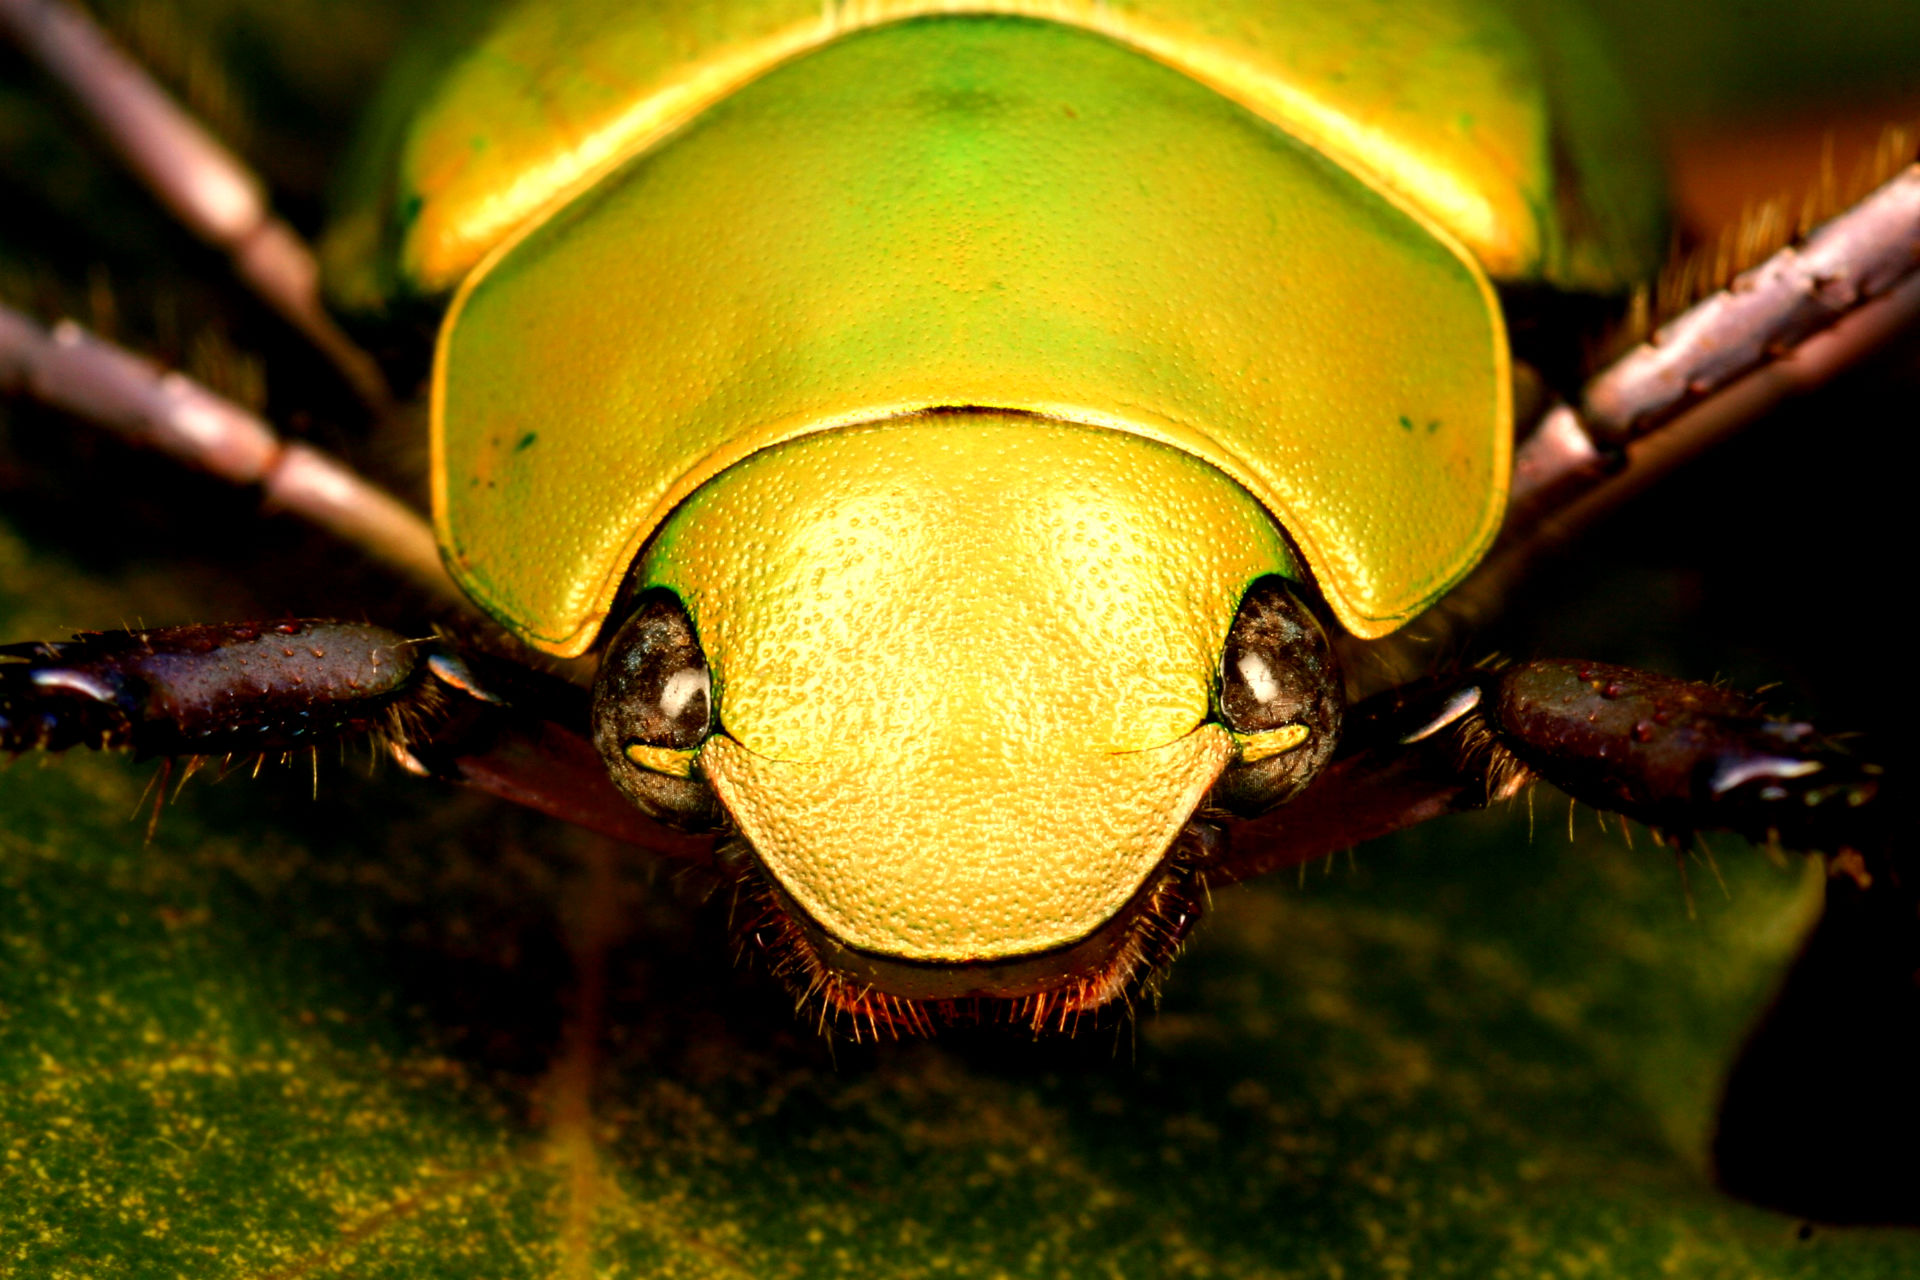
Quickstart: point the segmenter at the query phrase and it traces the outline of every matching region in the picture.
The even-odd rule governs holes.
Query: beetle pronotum
[[[415,236],[397,250],[417,289],[464,280],[436,370],[436,519],[460,583],[521,639],[568,658],[607,642],[593,732],[617,784],[650,815],[735,829],[722,862],[751,883],[802,987],[869,1033],[1009,1008],[1030,1026],[1064,1028],[1154,972],[1198,909],[1191,878],[1298,860],[1310,806],[1280,810],[1335,751],[1341,697],[1325,630],[1385,635],[1479,561],[1502,514],[1511,393],[1502,328],[1483,270],[1569,286],[1619,283],[1639,264],[1607,234],[1505,224],[1430,155],[1342,146],[1336,102],[1283,111],[1285,76],[1232,68],[1205,38],[1068,6],[1049,21],[957,16],[887,26],[890,9],[805,35],[768,5],[766,25],[657,91],[654,119],[576,164],[581,191],[550,207],[551,189],[480,232],[426,201],[420,223],[452,217],[451,250]],[[1522,765],[1666,826],[1729,825],[1806,844],[1877,845],[1879,828],[1795,826],[1809,799],[1878,822],[1875,777],[1735,699],[1580,663],[1470,674],[1372,705],[1331,779],[1438,769],[1441,780],[1375,817],[1328,798],[1333,842],[1517,784]],[[539,712],[578,734],[563,690],[527,689],[475,659],[398,645],[389,632],[288,627],[318,652],[290,728],[288,686],[218,712],[271,630],[201,629],[20,649],[10,676],[10,745],[116,744],[189,755],[298,745],[315,733],[313,686],[336,682],[334,733],[382,725],[419,692]],[[1815,290],[1787,281],[1789,303],[1852,272],[1868,297],[1905,289],[1915,253],[1910,175],[1843,231]],[[603,325],[545,352],[528,340],[589,286],[755,267],[763,295],[744,302],[695,274],[636,332]],[[804,140],[824,154],[782,170],[782,195],[885,194],[824,246],[797,234],[793,208],[724,240],[716,215]],[[9,317],[7,353],[29,391],[73,403],[116,358],[70,329],[51,338]],[[318,510],[347,485],[241,425],[209,434],[228,473]],[[535,460],[627,396],[651,414],[711,355],[719,367],[682,386],[686,417],[622,436],[681,450],[635,460],[589,429],[562,470],[563,511]],[[1216,231],[1214,259],[1166,277],[1114,280],[1100,256],[1159,217]],[[1367,341],[1425,367],[1414,392],[1347,373],[1357,337],[1325,319],[1385,295],[1426,300],[1412,312],[1368,317]],[[1175,154],[1152,130],[1170,120],[1207,169],[1286,201],[1170,178],[1142,210],[1125,207],[1126,177]],[[1031,209],[1007,261],[980,260],[1007,211],[962,197],[1016,193],[1048,174],[1074,216],[1054,226]],[[1570,410],[1548,411],[1522,443],[1522,480],[1571,474],[1560,447],[1591,450]],[[396,729],[395,752],[411,767],[485,782],[488,751]],[[1595,758],[1674,749],[1670,719],[1707,742],[1682,751],[1682,774],[1710,773],[1704,798],[1645,762],[1621,777],[1589,773]],[[1175,576],[1154,586],[1178,622],[1079,591],[1125,564]],[[1092,297],[1127,323],[1102,329],[1094,308],[994,310],[995,272],[1019,267],[1037,296]],[[190,391],[134,373],[131,416],[205,428]],[[1504,774],[1419,757],[1486,722],[1513,763]],[[1228,850],[1209,811],[1290,814],[1291,847],[1243,836]],[[804,591],[853,566],[886,590],[863,597],[838,576],[823,590],[866,608],[823,621]],[[1278,250],[1344,237],[1346,279],[1324,279]],[[1221,341],[1200,353],[1147,299],[1183,301]],[[359,535],[430,578],[410,531]],[[1632,365],[1589,395],[1587,422],[1636,419],[1604,399]],[[1152,502],[1100,505],[1132,475],[1156,476]],[[593,794],[545,802],[625,832]],[[1696,360],[1681,381],[1703,397],[1748,365],[1713,376]],[[1593,743],[1572,742],[1572,722],[1610,715],[1621,723]],[[1009,666],[1047,698],[995,698]],[[716,590],[754,573],[773,579],[758,601]],[[935,554],[950,595],[911,594]],[[909,573],[887,563],[905,532],[919,537]],[[1800,336],[1792,325],[1765,321],[1759,349]],[[1174,338],[1144,352],[1113,341],[1151,330]],[[730,324],[750,335],[719,357],[712,337]],[[794,341],[768,342],[767,298]],[[1107,559],[1072,545],[1091,520]],[[882,670],[889,697],[847,692]],[[883,296],[862,269],[902,272]],[[1256,363],[1290,324],[1281,364]],[[358,644],[370,670],[339,663]]]

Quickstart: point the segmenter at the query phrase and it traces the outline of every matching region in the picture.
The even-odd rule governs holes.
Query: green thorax
[[[1008,410],[1135,433],[1200,457],[1248,489],[1290,534],[1342,622],[1361,635],[1389,631],[1464,573],[1490,540],[1503,510],[1510,435],[1505,335],[1487,279],[1452,239],[1305,144],[1188,77],[1109,39],[1060,24],[1003,18],[924,19],[861,32],[783,64],[506,243],[469,277],[444,326],[435,385],[435,514],[449,566],[475,599],[537,644],[563,654],[587,648],[636,553],[670,511],[709,479],[758,450],[808,433],[955,406]]]
[[[1613,287],[1640,269],[1650,187],[1599,159],[1622,154],[1623,127],[1563,38],[1532,39],[1490,6],[1076,5],[962,6],[961,16],[911,18],[929,5],[617,7],[575,3],[513,9],[403,132],[397,182],[353,210],[333,248],[345,290],[436,293],[464,281],[441,334],[434,411],[436,525],[452,572],[479,602],[532,643],[561,654],[588,648],[635,554],[679,501],[752,452],[811,432],[957,406],[1009,411],[1127,431],[1193,453],[1245,486],[1287,530],[1343,624],[1361,636],[1389,632],[1459,579],[1486,548],[1504,508],[1510,430],[1505,337],[1488,276],[1578,287]]]

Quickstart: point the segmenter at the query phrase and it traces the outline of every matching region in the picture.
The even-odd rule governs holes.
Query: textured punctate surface
[[[679,511],[640,567],[641,582],[673,589],[690,607],[719,680],[721,733],[702,750],[701,766],[787,892],[848,946],[922,960],[1003,957],[1076,942],[1134,897],[1233,749],[1221,726],[1207,723],[1224,640],[1243,591],[1262,575],[1299,573],[1278,532],[1246,491],[1183,453],[1125,435],[1006,415],[942,414],[907,422],[812,436],[760,454],[716,480]]]
[[[514,242],[468,282],[445,323],[434,383],[435,522],[452,574],[479,602],[544,648],[569,655],[586,649],[634,554],[671,507],[720,470],[759,449],[813,432],[952,405],[1010,409],[1125,431],[1190,451],[1241,483],[1287,528],[1342,623],[1360,635],[1385,633],[1466,572],[1491,538],[1505,504],[1510,433],[1506,337],[1489,284],[1463,251],[1320,155],[1209,89],[1118,43],[1053,23],[975,17],[925,20],[867,31],[802,57],[750,84]]]

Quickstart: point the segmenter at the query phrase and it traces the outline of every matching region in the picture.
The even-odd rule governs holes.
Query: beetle
[[[646,498],[656,517],[607,516],[607,489],[632,506],[616,464],[586,468],[576,456],[560,483],[584,485],[606,472],[602,491],[565,506],[564,519],[585,521],[606,546],[558,563],[542,549],[543,525],[564,517],[529,500],[547,479],[516,477],[557,440],[556,422],[596,420],[605,410],[530,418],[521,406],[499,411],[532,384],[515,358],[554,359],[554,351],[525,350],[521,326],[554,306],[537,295],[566,281],[541,256],[583,255],[566,269],[597,279],[614,267],[589,218],[618,207],[669,162],[749,174],[795,145],[755,151],[756,130],[794,126],[781,113],[791,108],[814,127],[806,135],[865,162],[877,153],[856,140],[835,140],[821,124],[889,117],[887,112],[864,113],[844,97],[876,85],[907,95],[901,101],[964,102],[986,80],[989,101],[1019,101],[1018,86],[1033,87],[1084,61],[1094,85],[1126,84],[1129,108],[1182,96],[1220,114],[1210,97],[1159,65],[1117,53],[1111,42],[1055,23],[930,20],[860,32],[766,74],[715,108],[706,129],[675,140],[658,164],[632,165],[638,183],[598,187],[515,239],[469,278],[448,323],[435,378],[440,387],[436,508],[444,543],[469,592],[489,604],[514,632],[564,658],[586,648],[597,630],[594,615],[609,611],[619,622],[595,697],[595,734],[614,781],[653,815],[709,824],[724,811],[747,838],[729,845],[735,870],[750,879],[788,964],[837,1011],[872,1031],[978,1011],[983,1001],[1020,1001],[1018,1007],[1033,1026],[1105,1005],[1128,984],[1153,971],[1198,908],[1181,877],[1214,855],[1208,826],[1185,821],[1209,790],[1218,809],[1266,810],[1301,789],[1333,752],[1340,703],[1323,602],[1351,634],[1363,635],[1404,618],[1459,575],[1490,536],[1498,481],[1465,482],[1482,493],[1478,510],[1446,502],[1396,549],[1366,546],[1387,513],[1408,514],[1441,474],[1498,476],[1507,437],[1505,343],[1499,339],[1500,313],[1475,271],[1492,249],[1468,255],[1449,243],[1452,226],[1424,226],[1425,238],[1408,231],[1432,211],[1401,208],[1378,192],[1344,190],[1316,153],[1278,147],[1276,165],[1306,168],[1347,210],[1362,206],[1393,231],[1368,232],[1397,293],[1433,289],[1430,313],[1456,327],[1436,346],[1444,355],[1429,389],[1473,362],[1458,358],[1464,349],[1482,352],[1474,386],[1449,391],[1438,409],[1384,413],[1383,402],[1357,415],[1393,428],[1382,438],[1452,451],[1449,460],[1376,477],[1379,491],[1348,529],[1315,527],[1340,509],[1339,491],[1292,493],[1242,459],[1244,445],[1179,433],[1177,420],[1190,415],[1165,411],[1171,425],[1120,424],[1109,408],[1038,414],[1018,393],[955,391],[944,385],[879,411],[810,403],[788,416],[810,430],[725,444],[693,463],[657,467],[664,489]],[[483,718],[504,705],[510,713],[565,694],[545,687],[526,688],[497,664],[448,649],[411,661],[390,636],[369,628],[320,630],[321,623],[171,632],[22,649],[14,673],[59,704],[16,700],[16,724],[53,706],[60,713],[38,728],[49,744],[122,739],[149,748],[193,752],[284,747],[307,741],[316,684],[375,686],[379,696],[349,707],[332,728],[360,729],[386,718],[396,697],[426,681],[441,697],[480,704],[465,709]],[[1146,473],[1160,478],[1158,491],[1187,493],[1185,527],[1158,510],[1139,513],[1139,528],[1099,507],[1110,534],[1162,549],[1184,538],[1189,550],[1165,561],[1204,569],[1212,594],[1183,633],[1146,621],[1145,631],[1105,634],[1082,619],[1051,617],[1042,626],[1015,613],[982,611],[979,598],[956,592],[951,616],[921,593],[923,562],[874,566],[894,553],[855,534],[901,510],[884,504],[911,489],[913,503],[944,511],[950,530],[967,530],[925,555],[971,548],[977,559],[949,570],[955,581],[978,581],[1012,554],[1015,513],[1037,509],[1059,492],[1015,492],[1008,487],[1022,476],[1078,477],[1070,496],[1080,525],[1039,522],[988,600],[1038,611],[1055,602],[1026,581],[1084,526],[1088,505],[1117,487],[1118,476]],[[1158,824],[1120,838],[1061,829],[1036,844],[1073,855],[1066,865],[1037,867],[995,861],[1027,828],[1008,828],[996,802],[1032,779],[1084,770],[1088,761],[1145,766],[1154,752],[1176,743],[1195,758],[1183,767],[1088,783],[1102,804],[1075,804],[1046,789],[1011,805],[1028,822],[1105,821],[1137,796]],[[896,595],[870,597],[872,618],[842,618],[831,626],[704,593],[726,576],[781,565],[767,588],[768,599],[798,599],[850,557]],[[1139,706],[1169,717],[1148,734],[1154,741],[1115,738],[1110,691],[1084,706],[1086,723],[1060,725],[1060,707],[1075,705],[1074,676],[1093,684],[1127,652],[1184,652],[1184,677],[1157,672],[1134,694]],[[1406,695],[1366,722],[1385,745],[1410,745],[1456,730],[1476,701],[1513,683],[1489,676]],[[1729,701],[1725,713],[1752,769],[1742,780],[1780,787],[1817,765],[1840,771],[1841,760],[1783,755],[1793,744],[1742,704]],[[1684,717],[1706,693],[1673,686],[1632,687],[1633,676],[1580,666],[1541,674],[1636,708],[1621,726],[1639,732],[1662,708]],[[301,697],[253,702],[211,725],[191,723],[217,700],[162,673],[169,663],[224,697],[238,666],[281,665],[302,683]],[[800,262],[812,273],[770,285],[779,295],[823,299],[822,312],[845,314],[869,287],[853,270],[860,258]],[[838,743],[911,743],[926,748],[916,772],[873,786],[890,757],[853,753],[827,774],[829,782],[783,777],[776,765],[819,766],[823,750]],[[1025,673],[1024,688],[1061,680],[1040,721],[989,720],[984,732],[965,709],[1023,712],[988,697],[1003,666]],[[476,755],[464,741],[433,755],[431,736],[398,738],[401,758],[423,771],[470,777]],[[166,719],[136,730],[125,720],[125,690],[138,680],[180,695]],[[948,676],[971,700],[913,703],[926,672],[957,652],[989,663]],[[955,195],[922,184],[894,184],[921,204],[900,217],[909,232],[956,207]],[[862,340],[903,367],[926,371],[930,380],[961,376],[937,369],[941,348]],[[972,868],[886,863],[890,849],[936,844],[975,856]],[[821,696],[857,670],[891,685],[894,700]],[[965,788],[946,794],[955,808],[927,833],[912,824],[935,810],[918,793],[970,781],[974,799],[954,800]],[[1254,261],[1205,273],[1235,288],[1199,304],[1209,315],[1240,299]],[[835,858],[881,829],[892,838],[872,841],[850,898]],[[838,798],[858,794],[867,813],[852,826],[840,809],[807,798],[822,787]],[[1062,646],[1036,641],[1066,635],[1081,664],[1067,673],[1049,671]],[[1058,730],[1066,747],[1026,757],[1011,749]],[[773,377],[761,389],[804,400],[806,377]],[[1014,336],[1019,325],[1000,313],[983,312],[980,333]],[[558,355],[607,369],[581,334]],[[1852,811],[1866,807],[1871,778],[1835,792]],[[1110,138],[1142,136],[1151,122],[1136,115],[1110,125]],[[1062,884],[1090,886],[1070,912],[1048,895]],[[682,212],[675,217],[694,232],[711,233],[714,212]],[[1123,203],[1107,188],[1094,188],[1083,207],[1111,210]],[[1239,114],[1218,128],[1232,151],[1247,125]],[[1100,598],[1091,617],[1128,617],[1125,603]],[[954,240],[951,227],[926,237],[936,262]],[[620,370],[613,377],[658,390],[658,374]],[[913,53],[913,41],[939,40],[950,61]],[[669,196],[712,189],[700,182],[656,182]],[[647,279],[662,278],[662,266],[698,258],[692,252],[646,264]],[[1339,455],[1337,440],[1306,441],[1306,456]],[[1032,625],[1026,640],[1004,635],[998,647],[982,642],[1015,624]],[[927,484],[926,445],[950,468]],[[767,526],[789,529],[788,543],[760,546]],[[1093,343],[1095,373],[1115,365],[1112,352]],[[1025,460],[1006,474],[988,470],[993,455]],[[712,284],[689,284],[682,290],[695,303],[713,295]],[[1390,341],[1410,356],[1430,353],[1410,336]],[[340,651],[363,645],[364,668],[340,662]],[[1128,732],[1153,719],[1140,710],[1117,719]],[[1464,447],[1445,434],[1463,418],[1481,427],[1463,432]],[[1173,830],[1195,846],[1167,860]],[[491,415],[456,411],[465,399],[496,407]],[[846,363],[846,354],[829,348],[817,361],[826,368]],[[1318,239],[1349,223],[1313,218]],[[1056,365],[1089,347],[1084,339],[1045,363]],[[108,708],[106,722],[89,722],[84,703]],[[918,920],[914,913],[946,898],[953,906]],[[1173,789],[1157,800],[1150,776],[1165,776]],[[1401,264],[1381,245],[1416,246]],[[856,651],[883,636],[895,643],[883,652]],[[757,232],[742,238],[751,247],[783,239]],[[1012,133],[1024,139],[1040,126],[1025,117]],[[810,723],[823,707],[852,718]],[[663,368],[679,369],[699,358],[691,349]],[[1347,387],[1335,378],[1314,385],[1318,395]],[[903,78],[903,70],[933,68],[924,82]],[[1200,588],[1182,583],[1168,598],[1191,598]],[[462,504],[505,488],[472,513]],[[572,527],[562,535],[571,545],[592,540]],[[921,329],[945,337],[954,318]],[[1084,117],[1072,104],[1057,114],[1076,123]],[[793,512],[786,521],[766,522],[771,508]],[[1685,825],[1695,815],[1649,811]],[[701,145],[720,149],[720,162],[702,159]],[[313,650],[310,667],[285,645]],[[1223,546],[1242,559],[1215,566]],[[1047,143],[1050,158],[1066,154],[1059,138]],[[1095,388],[1126,405],[1139,397]],[[906,720],[888,719],[893,708],[914,707]],[[793,808],[817,815],[796,828]],[[977,735],[941,738],[950,725]],[[1712,727],[1717,711],[1705,706],[1701,725]],[[1261,511],[1290,515],[1277,528]],[[1242,233],[1224,237],[1226,244],[1252,243]],[[1435,535],[1450,519],[1467,527]],[[1020,343],[986,363],[1005,363]],[[574,444],[596,455],[601,441]]]

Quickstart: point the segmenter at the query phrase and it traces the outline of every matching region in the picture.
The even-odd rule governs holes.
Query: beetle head
[[[1244,812],[1297,791],[1330,752],[1339,718],[1338,677],[1320,627],[1286,582],[1298,575],[1283,538],[1253,498],[1203,462],[1135,435],[981,410],[943,413],[807,436],[753,456],[703,487],[671,519],[640,562],[638,607],[610,641],[595,699],[596,740],[616,780],[650,812],[695,823],[715,818],[715,796],[742,838],[736,850],[764,909],[749,926],[779,944],[781,964],[853,1016],[905,1025],[984,997],[1019,997],[1038,1022],[1104,1004],[1170,954],[1196,912],[1193,880],[1206,840],[1189,822],[1207,797]]]

